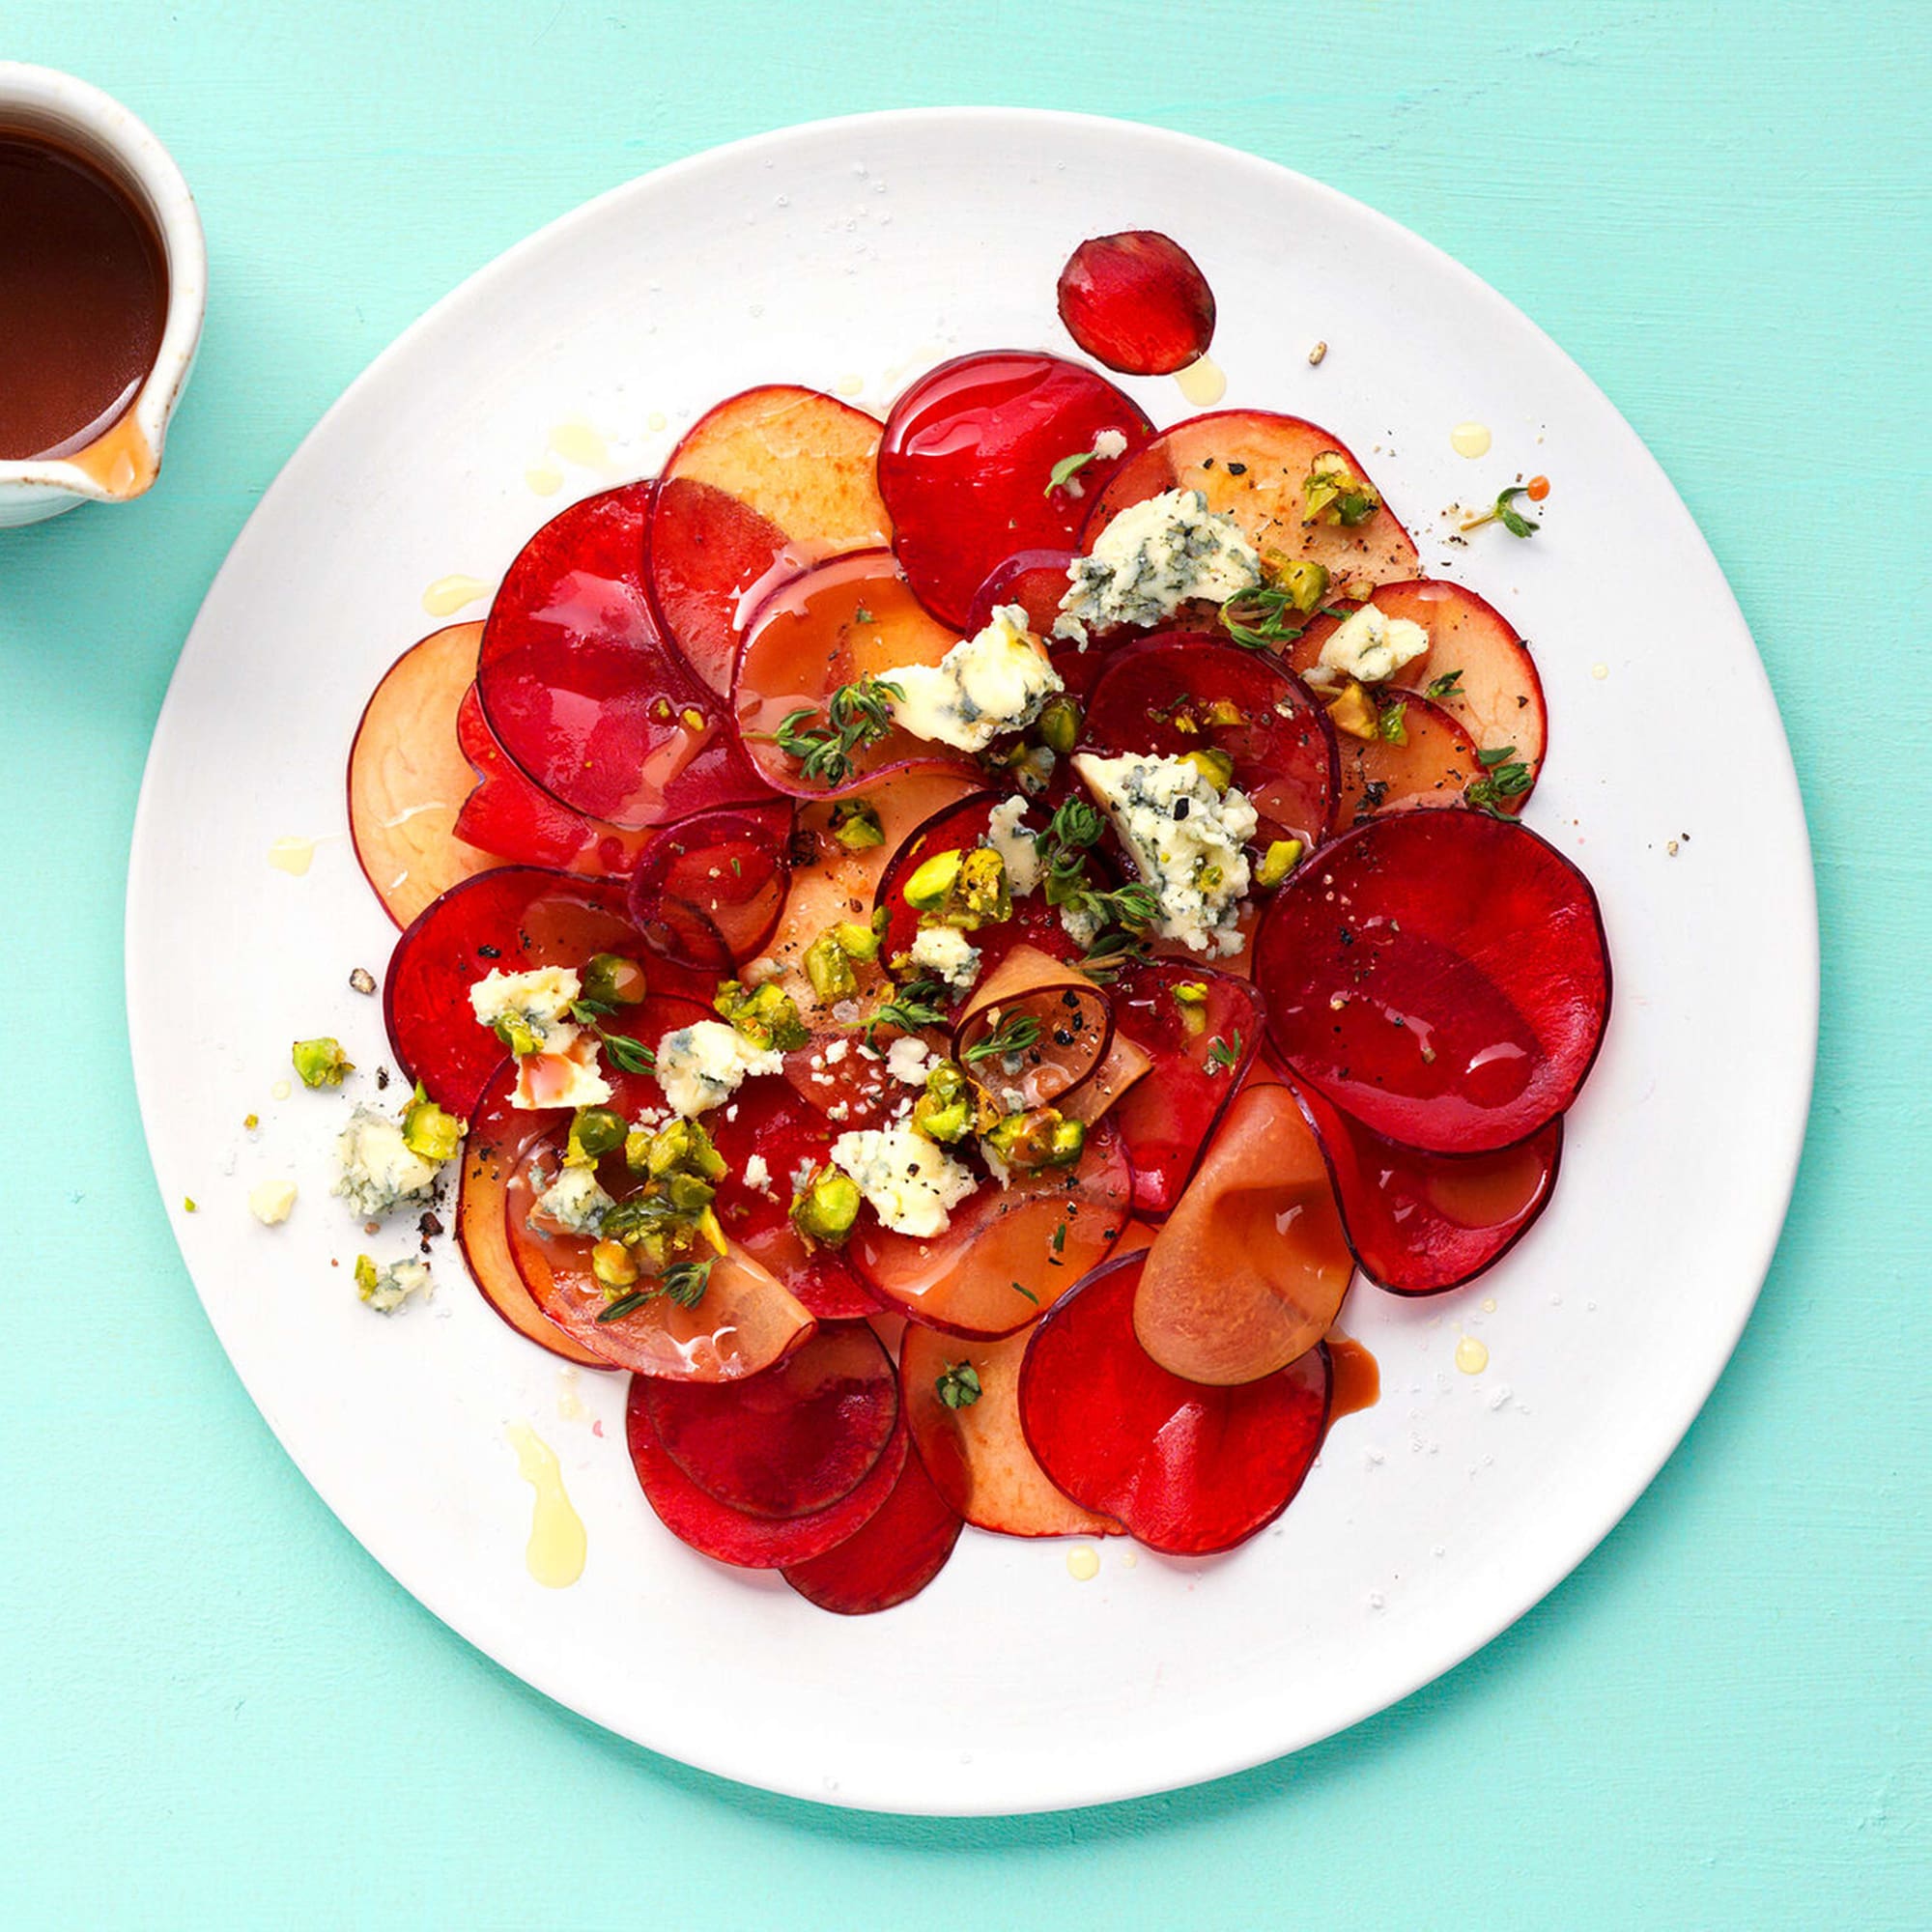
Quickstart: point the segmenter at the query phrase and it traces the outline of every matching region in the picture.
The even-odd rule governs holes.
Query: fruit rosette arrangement
[[[754,387],[703,415],[659,475],[580,501],[535,532],[506,572],[485,622],[440,630],[403,656],[372,697],[349,761],[352,820],[364,871],[402,931],[383,983],[392,1051],[415,1093],[400,1122],[358,1108],[341,1191],[372,1216],[426,1198],[444,1160],[460,1175],[456,1231],[476,1288],[522,1335],[572,1364],[629,1373],[628,1448],[648,1504],[675,1536],[718,1562],[780,1571],[806,1599],[845,1614],[900,1604],[939,1573],[965,1524],[1021,1537],[1126,1534],[1154,1550],[1199,1556],[1249,1539],[1293,1498],[1336,1406],[1336,1317],[1354,1273],[1398,1295],[1455,1289],[1496,1262],[1549,1200],[1568,1109],[1595,1059],[1609,1006],[1609,966],[1594,894],[1575,865],[1519,821],[1546,754],[1544,693],[1515,627],[1474,591],[1418,576],[1415,546],[1361,463],[1331,432],[1285,413],[1219,411],[1160,430],[1095,367],[1044,352],[966,354],[913,383],[884,421],[798,386]],[[1145,232],[1085,242],[1061,276],[1060,314],[1082,351],[1116,372],[1168,374],[1205,354],[1215,312],[1206,281],[1176,242]]]

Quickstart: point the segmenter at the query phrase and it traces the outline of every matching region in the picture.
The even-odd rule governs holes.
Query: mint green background
[[[628,5],[620,0],[416,8],[9,0],[0,52],[75,70],[127,100],[169,142],[204,205],[214,294],[200,369],[152,498],[0,538],[0,813],[13,844],[4,957],[11,1331],[0,1356],[0,1921],[12,1926],[1922,1926],[1932,1919],[1928,1670],[1927,947],[1928,276],[1932,6],[1374,4],[1118,6],[1084,0],[953,6]],[[553,1708],[450,1636],[366,1558],[292,1469],[232,1376],[200,1313],[149,1180],[124,1044],[119,939],[128,827],[148,734],[198,599],[256,497],[325,406],[395,333],[469,270],[587,195],[716,141],[834,112],[947,101],[1079,106],[1218,137],[1319,174],[1447,247],[1548,327],[1624,408],[1688,497],[1735,584],[1785,710],[1816,840],[1827,967],[1818,1094],[1795,1208],[1759,1311],[1710,1407],[1652,1490],[1575,1577],[1478,1658],[1400,1707],[1291,1761],[1178,1796],[1067,1817],[959,1825],[842,1815],[737,1789],[639,1751]],[[1688,666],[1661,668],[1659,726],[1690,759],[1725,730],[1725,700]],[[985,1687],[1021,1695],[1041,1656]]]

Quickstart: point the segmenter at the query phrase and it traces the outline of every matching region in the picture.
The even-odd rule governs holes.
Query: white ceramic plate
[[[1723,578],[1668,481],[1603,394],[1518,311],[1426,242],[1319,185],[1240,154],[1139,126],[993,110],[888,115],[805,128],[720,151],[634,183],[564,218],[471,279],[373,364],[294,456],[237,541],[188,640],[156,733],[132,847],[128,929],[129,1021],[148,1142],[190,1272],[225,1350],[288,1453],[369,1552],[452,1629],[546,1693],[637,1742],[743,1781],[830,1802],[905,1812],[1013,1812],[1119,1799],[1226,1774],[1306,1745],[1402,1697],[1492,1638],[1568,1574],[1641,1492],[1705,1401],[1755,1299],[1785,1209],[1801,1142],[1815,1045],[1817,965],[1812,876],[1799,796],[1772,694]],[[1381,1406],[1345,1422],[1282,1523],[1229,1558],[1181,1564],[1104,1545],[1096,1579],[1073,1580],[1062,1547],[968,1534],[936,1585],[881,1620],[836,1619],[770,1580],[712,1567],[662,1532],[637,1492],[621,1440],[622,1378],[569,1378],[485,1309],[449,1260],[433,1308],[385,1322],[356,1303],[347,1266],[365,1239],[327,1190],[340,1096],[272,1097],[294,1035],[336,1031],[365,1066],[384,1057],[378,1005],[346,989],[352,966],[383,967],[392,937],[343,839],[342,763],[363,698],[390,659],[426,629],[424,586],[454,572],[493,581],[537,524],[610,478],[567,464],[564,494],[542,499],[525,480],[554,424],[580,417],[608,435],[618,469],[642,474],[703,407],[752,382],[794,379],[883,404],[917,370],[964,348],[1065,343],[1052,310],[1056,270],[1084,236],[1143,225],[1181,237],[1216,289],[1229,401],[1312,415],[1362,453],[1435,568],[1491,594],[1532,639],[1550,701],[1551,757],[1529,820],[1585,866],[1604,899],[1618,978],[1615,1019],[1571,1129],[1553,1208],[1501,1267],[1459,1294],[1409,1304],[1358,1288],[1344,1320],[1381,1359]],[[531,1501],[504,1436],[517,1420],[554,1443],[590,1541],[582,1581],[550,1593],[525,1572]],[[1540,469],[1555,480],[1542,535],[1444,549],[1439,507]],[[1683,757],[1666,695],[1690,657],[1727,696],[1724,732]],[[268,1232],[244,1210],[248,1184],[272,1174],[300,1182],[294,1219]],[[324,838],[305,879],[270,867],[271,840]],[[1670,591],[1633,623],[1627,589],[1634,555]],[[1491,424],[1495,452],[1474,465],[1449,448],[1460,419]],[[1132,385],[1160,422],[1192,412],[1165,379]],[[1465,1331],[1490,1350],[1483,1374],[1453,1366]]]

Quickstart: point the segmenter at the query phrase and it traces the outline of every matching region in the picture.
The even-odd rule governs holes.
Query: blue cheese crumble
[[[1064,688],[1038,640],[1028,631],[1024,610],[1010,605],[997,608],[983,630],[952,646],[936,666],[909,666],[882,672],[882,680],[897,686],[904,696],[889,700],[896,724],[916,737],[974,753],[981,751],[996,737],[1033,724],[1047,699]]]
[[[366,1255],[357,1257],[355,1273],[359,1298],[374,1311],[388,1317],[403,1309],[413,1295],[427,1302],[433,1295],[430,1265],[420,1259],[406,1259],[381,1266]]]
[[[1104,810],[1145,883],[1159,896],[1159,914],[1153,931],[1197,952],[1229,954],[1239,950],[1238,914],[1252,875],[1244,847],[1257,829],[1258,815],[1248,799],[1234,787],[1220,793],[1206,774],[1187,758],[1130,754],[1110,758],[1083,753],[1072,761],[1097,805]]]
[[[656,1049],[655,1075],[668,1104],[680,1117],[693,1118],[727,1101],[748,1076],[781,1073],[784,1063],[780,1052],[758,1047],[727,1024],[706,1020],[664,1035]]]
[[[940,1147],[905,1126],[847,1131],[832,1142],[830,1161],[852,1179],[886,1228],[918,1238],[932,1238],[950,1228],[950,1210],[976,1191],[976,1177]]]
[[[981,959],[980,952],[971,944],[963,932],[952,927],[934,926],[921,929],[909,949],[913,965],[932,974],[953,992],[963,992],[971,987],[979,976]]]
[[[534,1209],[570,1234],[587,1237],[596,1235],[615,1202],[598,1182],[594,1169],[585,1167],[564,1167],[537,1199]]]
[[[1127,626],[1151,627],[1170,620],[1182,605],[1199,599],[1221,604],[1261,582],[1261,559],[1231,514],[1210,511],[1203,493],[1177,488],[1129,506],[1111,519],[1088,555],[1075,559],[1053,635],[1084,644],[1090,634]]]
[[[506,1021],[520,1020],[541,1045],[553,1031],[567,1019],[572,1004],[581,998],[581,977],[574,969],[551,967],[517,973],[495,970],[470,986],[469,996],[477,1023],[494,1028]]]
[[[427,1202],[441,1165],[418,1154],[406,1145],[400,1124],[373,1109],[358,1104],[337,1142],[341,1175],[330,1192],[344,1200],[357,1219],[378,1220],[403,1207]]]
[[[1371,602],[1342,620],[1322,644],[1318,661],[1319,670],[1371,684],[1386,682],[1406,666],[1428,652],[1432,640],[1426,628],[1408,619],[1388,616]]]
[[[1039,880],[1041,864],[1035,833],[1026,825],[1026,800],[1013,795],[992,810],[982,843],[999,854],[1004,864],[1011,896],[1022,897],[1032,894]]]

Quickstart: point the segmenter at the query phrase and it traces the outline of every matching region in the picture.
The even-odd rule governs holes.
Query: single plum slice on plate
[[[1106,992],[1083,971],[1029,944],[1019,944],[1009,950],[995,969],[983,975],[966,1001],[954,1027],[951,1057],[1018,1095],[1025,1108],[1060,1107],[1108,1062],[1114,1036],[1112,1004]],[[1023,1032],[1032,1037],[1007,1053],[998,1049],[1002,1037],[1017,1041]]]
[[[1297,1492],[1321,1444],[1330,1401],[1327,1350],[1320,1345],[1270,1376],[1236,1386],[1208,1386],[1176,1377],[1150,1357],[1135,1336],[1132,1308],[1151,1249],[1109,1264],[1085,1278],[1034,1330],[1021,1366],[1018,1406],[1029,1447],[1050,1479],[1082,1507],[1118,1520],[1136,1540],[1169,1555],[1206,1555],[1236,1547],[1274,1520]]]
[[[1137,406],[1105,379],[1087,367],[1038,352],[998,351],[964,355],[943,364],[909,386],[889,415],[878,458],[879,489],[895,526],[894,546],[921,601],[945,624],[963,629],[977,591],[994,568],[1018,551],[1071,548],[1092,497],[1121,466],[1122,456],[1094,453],[1110,431],[1129,452],[1150,435],[1150,423]],[[1055,468],[1081,454],[1092,459],[1056,486]]]
[[[850,1493],[878,1462],[898,1422],[899,1396],[895,1365],[868,1325],[858,1321],[822,1325],[780,1361],[755,1376],[727,1382],[703,1383],[644,1378],[640,1395],[661,1446],[685,1475],[714,1499],[753,1516],[787,1520],[819,1512]]]
[[[1109,754],[1136,753],[1167,757],[1218,750],[1232,759],[1232,783],[1248,796],[1262,821],[1260,839],[1297,838],[1312,848],[1326,833],[1337,785],[1336,750],[1330,726],[1302,682],[1276,660],[1206,634],[1176,632],[1137,640],[1114,650],[1088,695],[1084,733],[1085,748]]]
[[[1137,230],[1091,238],[1075,248],[1058,277],[1057,299],[1062,322],[1082,351],[1114,371],[1139,376],[1170,375],[1200,359],[1211,343],[1216,318],[1215,300],[1205,276],[1190,255],[1173,239],[1158,231]]]
[[[384,986],[384,1012],[391,1047],[407,1080],[420,1081],[438,1104],[465,1117],[473,1111],[486,1080],[502,1060],[502,1043],[491,1029],[478,1023],[469,998],[470,987],[494,971],[514,974],[549,966],[581,970],[599,952],[644,960],[648,952],[627,907],[623,884],[527,867],[502,867],[461,883],[431,904],[396,942]],[[651,991],[709,1000],[716,979],[656,960],[646,973]],[[607,1024],[629,1032],[633,1008],[612,1015]]]
[[[1266,998],[1269,1036],[1293,1075],[1373,1132],[1411,1147],[1443,1153],[1475,1153],[1506,1147],[1537,1131],[1571,1105],[1598,1052],[1610,1004],[1610,965],[1596,896],[1583,873],[1544,839],[1515,822],[1472,810],[1408,812],[1369,821],[1329,844],[1290,877],[1263,923],[1255,949],[1255,977]]]
[[[536,532],[515,558],[493,602],[479,657],[478,687],[490,729],[506,753],[539,785],[573,810],[630,829],[657,825],[712,806],[756,799],[768,794],[744,755],[722,702],[665,636],[645,593],[646,535],[654,484],[639,481],[573,504]]]
[[[631,1383],[626,1418],[627,1444],[645,1500],[668,1529],[687,1546],[715,1560],[742,1568],[776,1570],[821,1556],[852,1536],[880,1510],[895,1489],[911,1449],[903,1411],[880,1457],[854,1489],[823,1509],[791,1518],[759,1517],[720,1502],[693,1481],[665,1449],[651,1421],[645,1377],[637,1376]]]
[[[1336,594],[1354,584],[1366,586],[1416,576],[1416,547],[1349,449],[1327,430],[1299,418],[1257,411],[1227,411],[1197,416],[1168,429],[1122,461],[1092,503],[1081,546],[1086,551],[1118,512],[1178,487],[1202,493],[1210,510],[1231,514],[1264,561],[1307,559],[1323,565]]]
[[[1024,1332],[997,1341],[965,1341],[909,1322],[899,1348],[902,1398],[908,1410],[916,1451],[950,1508],[975,1526],[1017,1537],[1119,1535],[1122,1525],[1074,1503],[1049,1480],[1027,1446],[1018,1412],[1018,1378],[1029,1337]]]
[[[759,805],[714,809],[657,830],[644,847],[630,882],[629,908],[640,931],[658,956],[692,970],[728,976],[733,965],[755,956],[777,926],[787,895],[793,810],[790,801],[781,799]]]
[[[731,703],[740,734],[758,772],[771,790],[800,798],[836,797],[867,787],[897,772],[935,768],[975,771],[970,755],[913,736],[891,722],[890,709],[878,710],[877,723],[840,738],[832,715],[836,693],[858,690],[898,667],[936,665],[959,639],[920,606],[892,552],[876,550],[846,555],[804,572],[777,586],[750,619],[736,668]]]
[[[793,385],[774,384],[751,388],[715,406],[688,431],[665,468],[651,514],[648,585],[663,625],[699,676],[717,693],[728,692],[741,619],[777,573],[787,575],[818,557],[889,544],[893,528],[876,486],[876,455],[883,427],[877,419],[828,395]]]
[[[1384,689],[1377,692],[1376,734],[1367,739],[1340,729],[1335,732],[1340,780],[1333,814],[1333,829],[1338,833],[1368,817],[1422,808],[1463,806],[1467,786],[1486,773],[1467,732],[1446,710],[1411,690]]]
[[[348,768],[349,823],[357,861],[386,913],[399,928],[408,925],[435,897],[461,880],[499,863],[491,852],[458,837],[460,815],[474,781],[458,738],[458,713],[473,683],[481,623],[447,626],[413,644],[385,673],[368,701],[352,746]]]
[[[1196,1382],[1231,1385],[1255,1381],[1294,1362],[1323,1338],[1340,1308],[1354,1267],[1321,1149],[1288,1086],[1253,1082],[1235,1097],[1191,1182],[1148,1252],[1132,1310],[1136,1336],[1151,1356],[1171,1373]]]
[[[952,1210],[950,1228],[937,1237],[923,1238],[893,1232],[865,1214],[846,1246],[851,1263],[889,1302],[916,1321],[967,1338],[997,1338],[1024,1328],[1088,1270],[1108,1256],[1126,1224],[1132,1202],[1132,1173],[1119,1135],[1104,1119],[1089,1130],[1082,1157],[1072,1169],[1048,1169],[1028,1176],[1015,1172],[1006,1187],[989,1180]]]
[[[781,1574],[793,1590],[820,1608],[841,1615],[872,1614],[893,1608],[919,1594],[940,1574],[957,1543],[962,1521],[936,1488],[917,1455],[908,1453],[893,1490],[881,1507],[850,1537],[820,1556],[785,1565]]]
[[[1502,810],[1519,811],[1545,760],[1548,738],[1547,710],[1540,678],[1527,645],[1505,617],[1478,594],[1455,582],[1425,581],[1380,583],[1370,600],[1387,617],[1414,622],[1429,632],[1429,651],[1402,667],[1401,680],[1445,711],[1485,753],[1506,753],[1508,762],[1522,765],[1528,780],[1519,790],[1500,792],[1492,802]],[[1322,647],[1341,619],[1319,615],[1285,649],[1293,669],[1305,674],[1318,664]]]
[[[1296,1087],[1296,1097],[1316,1133],[1329,1170],[1349,1242],[1366,1278],[1390,1293],[1412,1295],[1435,1293],[1463,1285],[1495,1264],[1525,1235],[1551,1199],[1561,1155],[1563,1124],[1560,1117],[1520,1143],[1493,1152],[1461,1156],[1421,1152],[1370,1133],[1311,1089]]]

